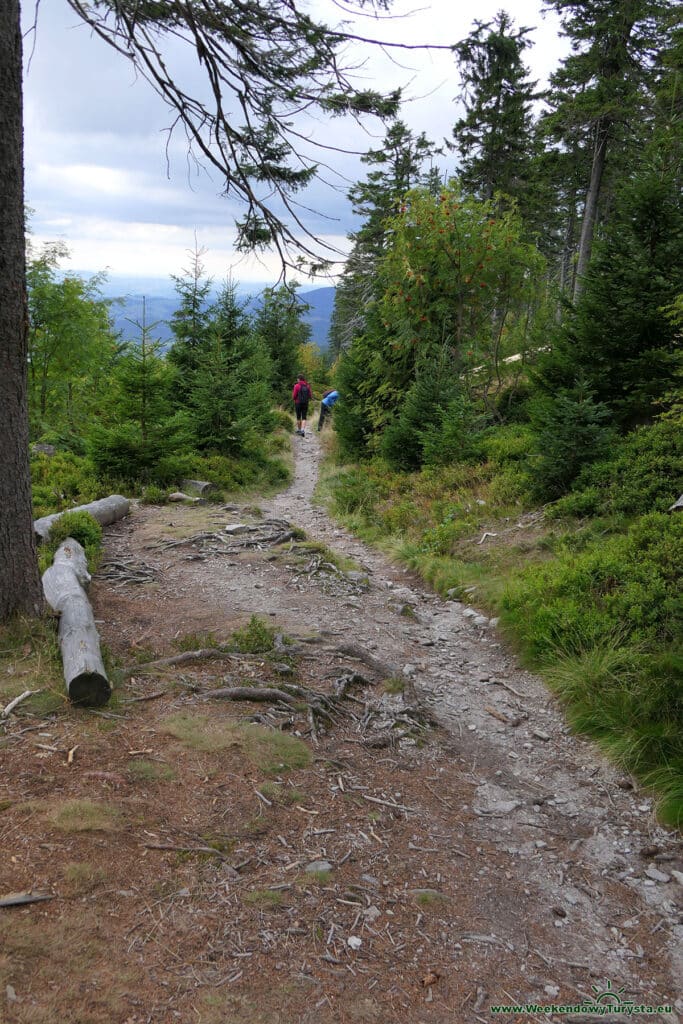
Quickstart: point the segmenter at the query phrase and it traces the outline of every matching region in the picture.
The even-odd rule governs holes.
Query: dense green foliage
[[[683,573],[683,517],[653,513],[641,518],[623,533],[601,541],[593,540],[583,551],[565,550],[551,563],[522,573],[505,599],[504,610],[514,622],[516,636],[536,664],[557,653],[576,654],[620,637],[637,646],[671,642],[681,633],[683,609],[678,590]]]
[[[49,440],[75,445],[83,418],[93,416],[117,351],[117,343],[110,327],[108,302],[101,297],[102,275],[96,275],[88,281],[71,274],[59,276],[59,262],[67,253],[62,245],[46,245],[39,254],[31,256],[27,270],[29,310],[29,410],[35,433],[49,436]]]
[[[344,340],[334,379],[343,397],[335,420],[343,468],[331,481],[331,499],[338,514],[365,537],[386,546],[443,593],[469,600],[500,616],[502,627],[530,665],[542,671],[566,705],[571,723],[596,737],[624,767],[658,789],[663,820],[683,824],[683,658],[680,647],[683,516],[668,511],[683,490],[683,418],[680,407],[683,238],[680,197],[683,36],[661,0],[636,0],[628,4],[551,0],[572,43],[571,53],[551,79],[546,108],[534,126],[529,103],[532,91],[521,59],[528,40],[503,11],[491,24],[480,23],[456,48],[466,112],[453,130],[462,178],[434,189],[435,178],[367,208],[365,228],[374,240],[372,288],[365,287],[362,318],[350,305],[347,281],[339,294],[334,332]]]
[[[59,451],[54,455],[34,454],[31,459],[31,469],[34,519],[54,512],[58,512],[77,504],[83,504],[105,496],[109,493],[107,483],[99,479],[94,465],[89,458],[66,451]]]
[[[683,408],[678,406],[649,426],[637,428],[618,446],[613,456],[586,466],[575,481],[572,491],[553,505],[549,512],[554,517],[569,515],[583,516],[588,515],[644,515],[651,511],[666,512],[680,494],[683,468]]]
[[[53,246],[32,261],[29,270],[32,349],[32,432],[35,440],[57,446],[56,455],[36,454],[31,461],[35,516],[39,516],[93,500],[115,490],[133,493],[145,490],[148,500],[163,499],[163,488],[177,488],[183,478],[210,479],[221,492],[248,487],[280,485],[289,475],[282,458],[282,431],[291,429],[289,417],[277,412],[276,405],[290,394],[291,385],[303,363],[317,367],[322,380],[322,365],[309,343],[309,327],[300,320],[303,307],[292,291],[268,290],[254,318],[248,316],[237,298],[234,284],[228,280],[214,300],[196,252],[189,270],[175,281],[180,303],[172,322],[175,342],[165,353],[143,311],[136,342],[121,343],[112,329],[107,304],[99,298],[100,278],[87,282],[75,277],[59,279],[58,258],[65,253]]]
[[[382,447],[391,459],[412,432],[406,417],[416,424],[421,414],[426,427],[438,427],[450,404],[451,431],[476,390],[491,408],[506,379],[505,357],[529,351],[546,321],[543,256],[524,239],[521,220],[514,210],[499,211],[493,201],[480,201],[464,194],[454,181],[434,195],[427,187],[409,192],[399,213],[385,222],[392,241],[377,268],[382,291],[369,309],[364,329],[341,360],[338,384],[348,397],[339,408],[338,425],[346,455],[361,456]],[[424,445],[416,435],[401,464],[415,467],[425,461]],[[386,428],[390,440],[382,441],[380,436]],[[355,375],[357,386],[346,386]]]

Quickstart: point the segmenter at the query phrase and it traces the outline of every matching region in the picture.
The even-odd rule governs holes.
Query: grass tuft
[[[306,744],[298,738],[251,723],[241,724],[228,721],[218,721],[207,716],[184,713],[168,717],[163,724],[165,730],[192,749],[208,752],[215,752],[234,747],[242,751],[251,762],[267,774],[278,774],[292,769],[308,767],[312,755]]]
[[[168,765],[143,759],[133,759],[128,764],[128,772],[135,780],[145,782],[169,781],[175,779],[176,775],[175,771]]]
[[[113,806],[87,799],[71,799],[58,804],[49,811],[48,818],[57,829],[64,832],[113,831],[121,826],[121,812]]]
[[[84,895],[91,892],[104,883],[106,876],[105,870],[88,862],[73,862],[64,867],[64,880],[71,895],[75,896]]]
[[[282,895],[279,891],[267,889],[258,889],[245,893],[244,898],[245,902],[255,907],[260,910],[272,910],[281,907],[283,903],[283,899]]]

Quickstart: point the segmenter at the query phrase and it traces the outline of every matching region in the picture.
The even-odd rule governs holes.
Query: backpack
[[[297,393],[297,404],[303,404],[309,402],[311,398],[311,392],[309,387],[307,383],[302,382]]]

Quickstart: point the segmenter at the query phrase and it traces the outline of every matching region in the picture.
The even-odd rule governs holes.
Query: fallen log
[[[208,481],[203,481],[191,479],[181,479],[180,484],[181,488],[185,491],[193,492],[202,497],[211,492],[216,490],[216,485]]]
[[[84,549],[75,539],[67,538],[55,554],[52,566],[45,571],[42,578],[43,591],[48,604],[60,616],[58,633],[61,650],[64,675],[68,696],[73,703],[91,706],[102,706],[109,700],[111,689],[102,660],[98,635],[91,606],[86,595],[84,588],[90,581]]]
[[[111,495],[105,498],[94,501],[90,503],[72,508],[64,511],[73,512],[85,511],[89,513],[103,526],[109,525],[129,514],[130,508],[130,500],[120,495]],[[34,531],[41,541],[47,540],[52,526],[65,512],[51,514],[34,521]]]

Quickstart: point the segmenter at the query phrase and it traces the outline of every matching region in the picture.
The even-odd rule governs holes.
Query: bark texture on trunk
[[[111,689],[102,660],[98,635],[91,606],[84,589],[90,581],[84,549],[75,539],[69,537],[57,550],[51,567],[41,577],[46,600],[52,609],[59,614],[59,635],[64,675],[68,696],[73,703],[91,706],[101,706],[107,702],[111,694]]]
[[[103,526],[109,525],[127,515],[130,510],[130,500],[120,495],[112,495],[65,511],[70,512],[86,511]],[[51,527],[65,513],[61,512],[46,516],[34,521],[33,529],[37,537],[43,541],[48,539]]]
[[[37,615],[43,606],[32,524],[27,388],[27,316],[25,276],[22,98],[22,53],[19,0],[4,0],[0,5],[0,509],[0,623],[17,614]]]
[[[603,118],[597,127],[594,155],[591,170],[591,176],[585,203],[574,289],[574,301],[576,302],[582,291],[584,280],[590,261],[598,211],[598,205],[605,166],[610,129],[611,123]]]

